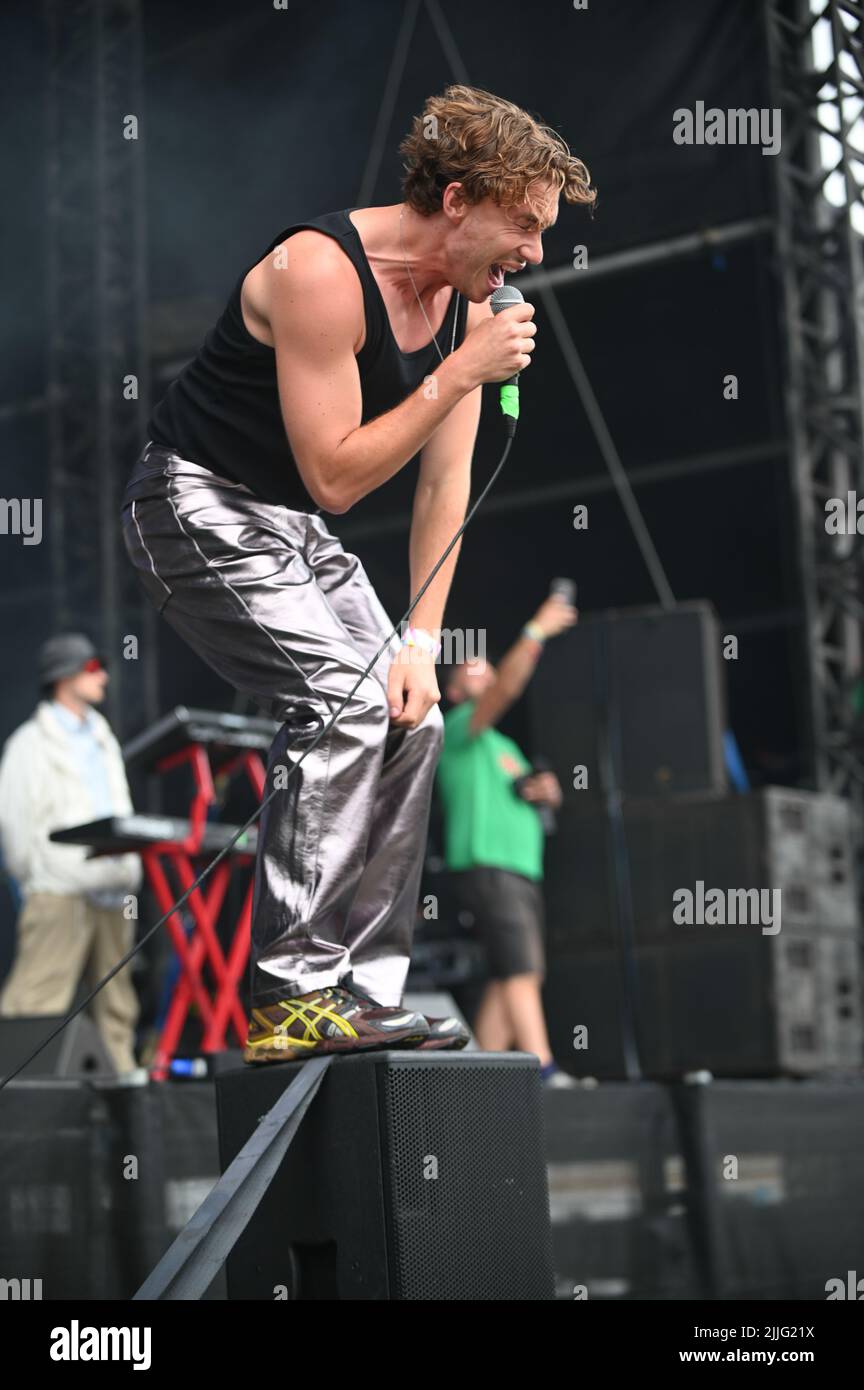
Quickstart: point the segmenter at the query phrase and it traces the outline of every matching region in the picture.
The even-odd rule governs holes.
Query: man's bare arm
[[[508,651],[497,667],[497,679],[478,698],[469,720],[468,729],[471,734],[477,734],[497,724],[506,712],[520,697],[533,675],[543,646],[529,636],[521,636]]]
[[[411,595],[417,594],[463,522],[471,493],[471,461],[481,410],[482,385],[461,399],[422,450],[411,524],[411,541],[408,549],[411,571]],[[411,615],[411,623],[431,632],[442,626],[443,616],[462,542],[460,537]]]
[[[423,448],[413,506],[410,549],[411,595],[416,594],[464,520],[470,495],[472,458],[481,413],[482,387],[477,387],[454,407]],[[413,612],[410,621],[415,626],[432,631],[441,628],[446,604],[462,543],[460,538]],[[487,304],[471,305],[468,310],[467,331],[492,312]]]
[[[469,346],[468,340],[436,369],[434,390],[422,385],[391,411],[362,425],[362,394],[354,350],[363,332],[363,296],[353,266],[332,239],[311,231],[298,233],[282,246],[284,265],[278,269],[271,256],[268,275],[268,320],[274,343],[281,407],[288,439],[303,481],[312,498],[327,511],[341,513],[393,476],[424,446],[449,412],[484,380],[499,380],[530,363],[534,328],[522,311],[534,312],[530,305],[516,306],[479,327],[488,330]]]
[[[542,644],[533,638],[523,634],[509,650],[498,665],[496,681],[478,697],[468,725],[470,734],[476,734],[497,723],[521,695],[533,675],[537,661],[543,649]],[[532,621],[546,637],[554,637],[575,624],[578,619],[578,610],[557,595],[550,595],[538,609]]]

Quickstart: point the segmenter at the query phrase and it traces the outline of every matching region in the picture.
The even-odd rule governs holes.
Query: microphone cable
[[[88,1006],[102,988],[129,963],[136,954],[178,909],[182,908],[191,896],[230,852],[239,839],[252,827],[278,792],[282,791],[301,764],[333,727],[340,714],[404,624],[436,575],[492,487],[509,455],[515,432],[515,420],[508,420],[508,437],[499,461],[492,475],[439,559],[403,615],[331,717],[291,768],[281,785],[270,792],[229,842],[204,869],[176,901],[144,934],[71,1012],[53,1030],[24,1061],[5,1077],[0,1077],[0,1090],[23,1071],[64,1028]]]

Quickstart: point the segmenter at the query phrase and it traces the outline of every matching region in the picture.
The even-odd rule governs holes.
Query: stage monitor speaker
[[[230,1299],[479,1301],[488,1300],[552,1300],[554,1287],[539,1064],[533,1055],[384,1051],[335,1058],[271,1185],[226,1263]],[[221,1163],[226,1168],[285,1090],[303,1062],[246,1068],[216,1077]]]
[[[861,1154],[864,1149],[864,1099],[860,1078],[842,1081],[723,1083],[675,1087],[682,1142],[688,1155],[689,1183],[693,1196],[694,1232],[707,1257],[714,1299],[748,1304],[758,1300],[787,1303],[861,1298],[861,1254],[864,1225],[864,1193],[861,1182]],[[748,1309],[748,1323],[775,1321]],[[730,1155],[735,1159],[734,1175],[729,1172]]]
[[[612,1083],[602,1086],[544,1090],[544,1111],[557,1298],[561,1301],[587,1297],[588,1301],[697,1300],[704,1295],[692,1254],[685,1196],[685,1175],[674,1110],[668,1088],[650,1084]]]
[[[116,1071],[93,1020],[79,1014],[63,1030],[20,1074],[22,1079],[32,1079],[37,1077],[72,1078],[85,1076],[91,1078],[109,1078],[116,1075]],[[62,1020],[65,1015],[38,1015],[0,1018],[0,1076],[8,1075],[27,1056],[35,1049]]]
[[[606,738],[615,753],[618,790],[624,795],[637,797],[707,793],[722,794],[727,786],[724,757],[725,689],[720,630],[711,604],[693,600],[671,609],[649,608],[614,610],[582,617],[576,627],[548,644],[529,688],[533,755],[547,757],[568,799],[592,800],[603,796],[601,762]],[[587,768],[587,787],[574,789],[574,767]]]

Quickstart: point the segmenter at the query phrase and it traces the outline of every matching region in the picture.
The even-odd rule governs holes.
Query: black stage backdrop
[[[753,631],[746,660],[730,664],[732,718],[752,769],[770,766],[775,780],[795,780],[798,743],[791,644],[795,597],[780,408],[782,371],[769,240],[763,235],[720,253],[710,251],[559,288],[557,296],[678,598],[710,597],[733,632]],[[357,203],[405,7],[396,3],[292,3],[284,10],[212,0],[184,5],[148,0],[143,5],[149,277],[155,396],[196,348],[243,268],[256,260],[279,229],[306,216]],[[753,147],[674,144],[673,111],[684,106],[763,107],[768,103],[760,6],[750,0],[611,0],[579,10],[566,3],[451,3],[420,8],[369,202],[386,203],[399,198],[398,141],[426,96],[460,75],[524,105],[558,128],[588,166],[600,194],[596,216],[565,205],[546,241],[546,267],[567,267],[578,244],[594,257],[761,215],[770,209],[772,160]],[[522,424],[507,470],[466,536],[447,623],[486,629],[493,652],[508,644],[556,574],[574,575],[583,609],[652,602],[652,587],[544,312],[538,300],[538,351],[524,382]],[[0,224],[4,304],[0,398],[2,495],[45,496],[46,474],[44,256],[46,42],[40,8],[18,3],[2,8],[0,46],[13,56],[0,97],[6,139],[1,156],[8,215]],[[0,737],[29,714],[36,694],[30,674],[37,645],[52,628],[45,549],[3,535],[0,626],[10,674],[0,691]],[[407,520],[416,465],[330,525],[362,558],[395,621],[407,606]],[[162,706],[178,700],[230,707],[234,698],[161,623]],[[488,391],[476,460],[475,496],[498,457],[501,435],[494,395]],[[703,459],[741,445],[752,453],[732,469]],[[571,510],[580,501],[590,505],[589,530],[573,531]],[[722,376],[739,375],[740,399],[723,401]],[[117,457],[118,480],[133,460]]]

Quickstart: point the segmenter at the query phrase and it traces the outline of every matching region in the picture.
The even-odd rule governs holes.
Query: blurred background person
[[[436,774],[444,827],[444,856],[458,906],[472,914],[475,929],[485,948],[489,977],[472,1026],[480,1048],[490,1051],[520,1050],[537,1054],[545,1085],[568,1086],[572,1080],[556,1067],[550,1048],[540,992],[545,973],[543,880],[544,830],[541,807],[557,808],[561,801],[561,788],[553,772],[535,771],[517,744],[494,727],[528,687],[546,641],[571,627],[577,622],[578,611],[561,596],[548,597],[497,667],[484,660],[460,663],[452,668],[444,692],[452,706],[444,717],[444,745]]]
[[[133,811],[121,751],[106,719],[92,707],[104,700],[108,675],[90,639],[81,634],[67,633],[49,639],[39,651],[40,700],[33,715],[8,738],[0,762],[0,839],[6,871],[16,880],[21,897],[15,962],[0,996],[2,1017],[65,1014],[72,1004],[82,973],[90,986],[107,973],[133,944],[135,922],[124,915],[125,898],[139,890],[142,874],[139,855],[126,854],[88,859],[86,846],[54,844],[48,837],[55,830]],[[121,1074],[136,1068],[134,1041],[138,1004],[129,965],[100,990],[90,1007],[113,1064]]]

